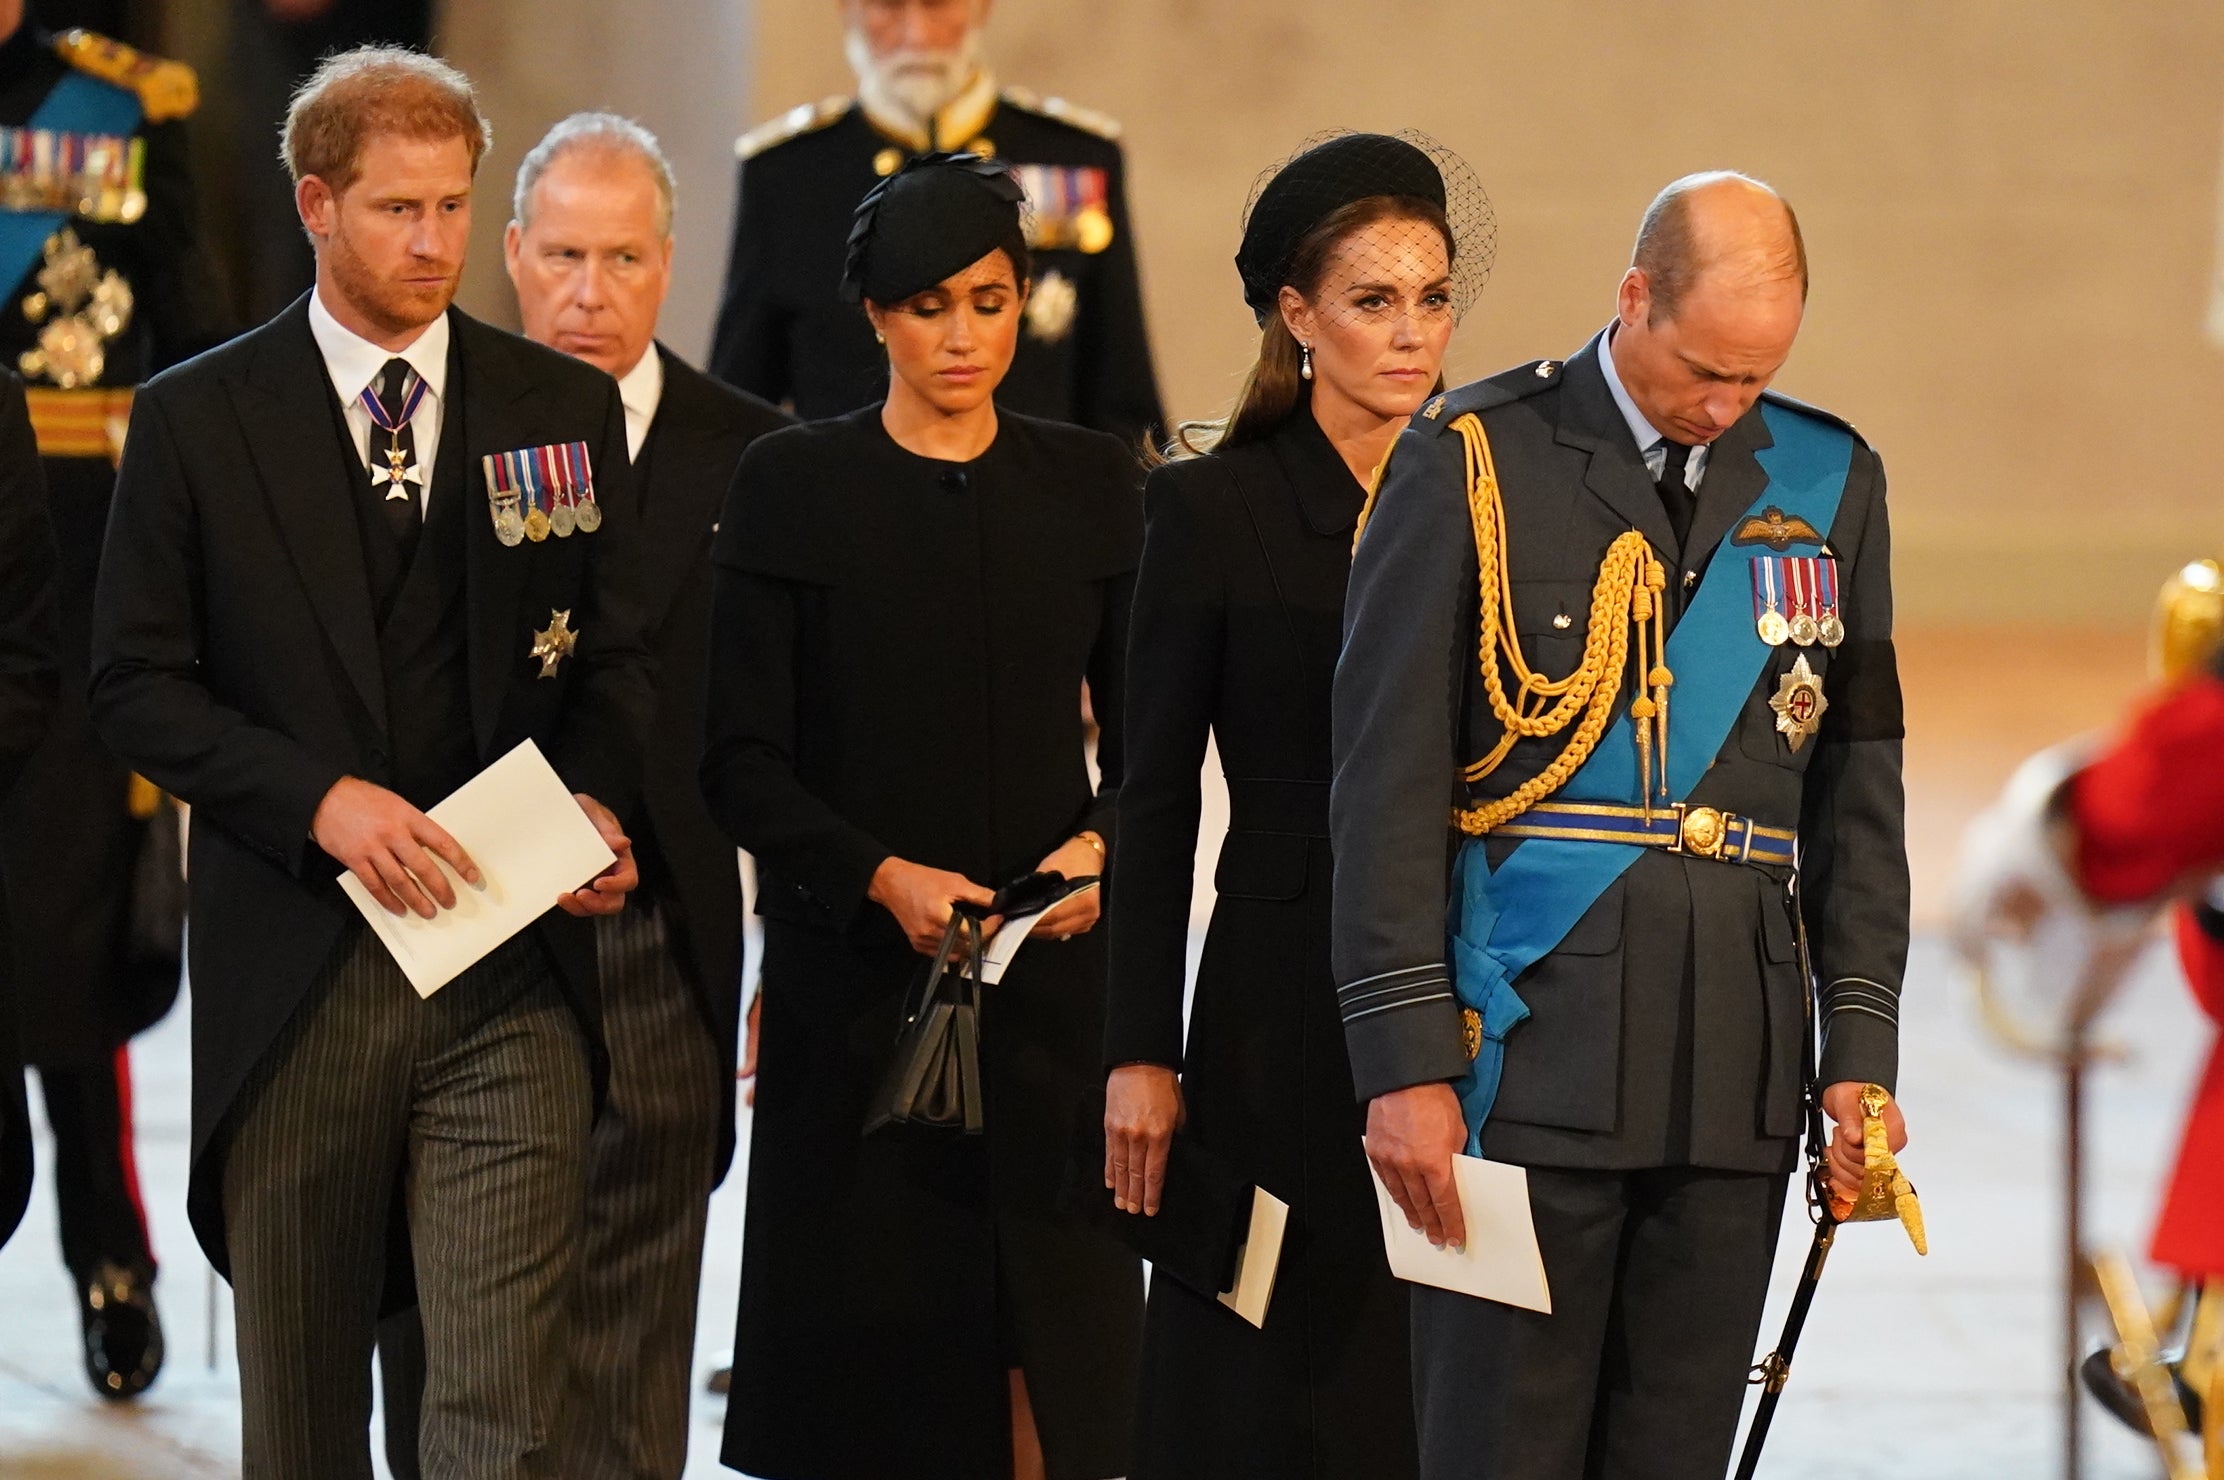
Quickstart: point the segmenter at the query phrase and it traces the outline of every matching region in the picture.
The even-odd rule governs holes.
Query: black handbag
[[[967,906],[957,906],[930,967],[906,997],[904,1017],[890,1063],[870,1101],[863,1133],[896,1123],[934,1127],[978,1135],[985,1127],[985,1113],[980,1072],[978,1024],[981,992],[982,914]]]

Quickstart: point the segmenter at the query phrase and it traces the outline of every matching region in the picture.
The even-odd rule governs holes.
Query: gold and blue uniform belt
[[[1642,846],[1728,862],[1790,868],[1796,861],[1796,831],[1763,825],[1752,819],[1712,808],[1681,803],[1644,808],[1611,804],[1546,801],[1531,807],[1513,820],[1492,829],[1489,836],[1601,842]]]

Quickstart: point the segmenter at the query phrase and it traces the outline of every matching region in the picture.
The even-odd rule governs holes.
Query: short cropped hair
[[[670,237],[674,213],[675,187],[672,167],[654,134],[636,121],[608,112],[588,111],[573,114],[557,122],[520,163],[513,195],[513,217],[522,228],[530,225],[533,192],[544,173],[561,157],[576,150],[593,149],[634,154],[648,168],[657,191],[659,236]]]
[[[1728,180],[1742,181],[1773,196],[1784,211],[1791,253],[1781,265],[1786,275],[1795,276],[1804,301],[1808,288],[1808,264],[1798,219],[1789,202],[1763,182],[1735,171],[1711,171],[1688,175],[1669,184],[1652,200],[1641,222],[1630,265],[1645,273],[1651,301],[1650,318],[1656,322],[1673,320],[1687,291],[1708,266],[1692,226],[1691,197],[1700,188]]]
[[[442,60],[399,46],[363,46],[325,58],[292,96],[283,129],[281,157],[295,184],[314,174],[339,195],[359,178],[361,153],[371,138],[385,134],[432,141],[461,137],[469,145],[473,175],[492,140],[491,127],[480,112],[472,84],[462,72]]]

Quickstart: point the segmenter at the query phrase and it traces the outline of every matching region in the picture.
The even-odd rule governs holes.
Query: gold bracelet
[[[1106,846],[1102,838],[1095,831],[1085,830],[1075,835],[1075,839],[1089,844],[1097,853],[1100,863],[1104,862],[1107,856]]]

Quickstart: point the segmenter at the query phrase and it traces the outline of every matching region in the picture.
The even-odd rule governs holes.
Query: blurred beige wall
[[[1657,186],[1694,168],[1739,167],[1775,182],[1800,208],[1815,272],[1809,322],[1779,386],[1849,416],[1882,451],[1892,478],[1903,615],[1913,620],[2137,623],[2161,575],[2195,553],[2224,553],[2224,353],[2202,337],[2217,254],[2219,157],[2224,131],[2224,8],[2204,0],[1794,4],[1783,0],[1607,0],[1539,5],[1423,0],[1000,0],[991,24],[991,56],[1002,78],[1106,110],[1125,124],[1145,282],[1164,389],[1177,416],[1210,413],[1232,392],[1253,338],[1230,263],[1250,182],[1303,136],[1329,126],[1426,129],[1467,156],[1490,189],[1501,221],[1499,266],[1453,351],[1459,378],[1573,350],[1605,320],[1638,215]],[[758,117],[849,87],[833,0],[785,0],[757,9],[753,82]]]
[[[707,346],[723,270],[735,175],[732,141],[750,120],[749,3],[733,0],[449,0],[440,14],[438,49],[475,79],[496,140],[480,171],[472,247],[461,300],[467,310],[507,327],[517,324],[514,298],[500,256],[517,164],[552,123],[574,111],[599,107],[632,117],[656,133],[673,163],[677,188],[675,277],[660,325],[660,338],[698,364]]]

